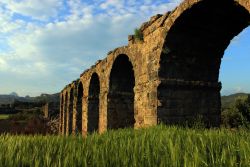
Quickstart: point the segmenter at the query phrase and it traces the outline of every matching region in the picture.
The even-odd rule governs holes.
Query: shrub
[[[250,95],[245,99],[240,98],[236,100],[235,104],[235,108],[237,108],[241,114],[242,114],[247,121],[250,122]]]
[[[248,127],[250,127],[250,96],[247,96],[249,97],[245,99],[241,98],[236,99],[235,103],[229,108],[223,110],[222,113],[222,120],[223,126],[231,128]]]
[[[243,126],[245,121],[243,115],[239,112],[237,108],[228,108],[230,109],[225,109],[222,113],[221,115],[222,121],[223,126],[230,128],[238,128]]]
[[[143,41],[143,34],[140,29],[137,29],[137,27],[134,31],[134,35],[135,39],[142,41]]]
[[[41,117],[37,116],[34,116],[28,120],[24,129],[24,134],[42,134],[44,135],[48,133],[48,130],[47,121]]]

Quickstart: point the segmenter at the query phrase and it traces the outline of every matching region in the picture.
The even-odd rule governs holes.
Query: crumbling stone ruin
[[[140,30],[143,35],[143,40],[139,40],[132,35],[128,36],[128,45],[115,49],[107,54],[106,58],[98,62],[93,66],[81,74],[79,79],[69,84],[61,91],[60,98],[60,124],[59,129],[61,134],[69,135],[79,133],[83,135],[97,131],[101,133],[109,129],[115,129],[129,127],[139,128],[154,125],[161,123],[170,124],[179,124],[200,114],[211,126],[218,126],[220,122],[220,113],[221,107],[220,96],[221,84],[218,80],[221,61],[225,50],[229,44],[231,40],[250,24],[250,0],[186,0],[178,7],[174,10],[163,15],[158,15],[154,16],[147,22],[142,24]]]
[[[42,112],[43,112],[44,118],[51,119],[56,119],[59,115],[59,110],[60,106],[59,108],[60,104],[57,102],[48,102],[44,104],[41,108]]]

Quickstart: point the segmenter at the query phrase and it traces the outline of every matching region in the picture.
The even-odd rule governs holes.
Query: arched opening
[[[64,109],[63,113],[64,111],[63,118],[64,116],[63,127],[63,134],[66,134],[67,120],[67,109],[68,105],[67,107],[68,99],[68,93],[66,93],[64,101]]]
[[[220,71],[219,79],[222,83],[223,88],[222,86],[221,94],[222,96],[226,96],[238,93],[250,93],[250,78],[249,76],[250,68],[249,64],[250,60],[250,56],[249,52],[250,48],[250,41],[249,43],[250,35],[250,26],[246,28],[240,33],[240,34],[233,39],[228,47],[225,51],[222,61]],[[222,107],[224,107],[228,106],[223,103],[222,103]]]
[[[73,87],[70,91],[70,95],[69,106],[69,115],[68,119],[69,117],[68,124],[69,135],[72,134],[72,130],[73,122],[72,124],[73,120],[73,105],[74,97],[73,93],[74,89]]]
[[[83,90],[83,86],[81,81],[80,80],[77,90],[78,90],[77,97],[77,106],[76,121],[76,132],[80,134],[81,134],[82,130],[82,106]]]
[[[177,18],[167,34],[160,61],[160,66],[159,75],[161,82],[158,88],[158,97],[160,104],[157,110],[157,114],[159,122],[170,123],[179,123],[192,118],[200,114],[210,124],[217,126],[220,121],[220,106],[221,108],[220,95],[221,84],[218,80],[221,61],[225,51],[233,37],[237,35],[250,24],[250,14],[246,9],[233,0],[203,0],[185,11]]]
[[[249,113],[247,105],[248,105],[250,101],[247,100],[250,93],[250,78],[249,76],[250,68],[249,64],[250,60],[249,52],[250,48],[250,41],[249,43],[250,35],[250,26],[243,30],[239,35],[234,38],[226,50],[221,64],[220,72],[220,76],[219,78],[223,85],[221,92],[222,97],[221,100],[221,124],[226,127],[230,128],[243,127],[250,122],[250,118],[248,114]]]
[[[87,129],[88,133],[93,133],[94,131],[98,131],[99,121],[99,103],[100,85],[99,78],[97,74],[95,73],[93,73],[91,78],[89,87],[88,104],[88,113],[87,111],[88,118]]]
[[[108,108],[107,117],[108,122],[107,124],[109,129],[116,129],[120,128],[133,127],[135,122],[134,115],[134,91],[133,89],[135,85],[135,80],[133,68],[132,64],[129,60],[128,56],[126,55],[119,55],[114,62],[112,68],[110,75],[109,82],[108,104]]]

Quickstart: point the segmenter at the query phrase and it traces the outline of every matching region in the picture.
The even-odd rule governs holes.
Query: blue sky
[[[127,36],[133,33],[134,28],[138,27],[152,16],[158,13],[164,13],[175,8],[183,0],[142,0],[138,1],[134,0],[10,0],[0,0],[0,7],[0,94],[8,94],[14,91],[23,96],[28,95],[35,96],[44,93],[52,93],[59,92],[65,85],[78,78],[80,73],[91,66],[99,59],[103,59],[109,51],[117,47],[127,44]],[[249,51],[250,47],[250,30],[247,29],[234,39],[225,53],[225,57],[223,58],[220,79],[223,84],[222,94],[228,94],[238,92],[250,92],[250,79],[249,75],[250,69],[248,63],[250,59]]]
[[[237,36],[233,39],[228,47],[225,51],[224,56],[222,60],[220,72],[220,80],[222,83],[223,88],[221,92],[222,94],[226,95],[237,92],[245,92],[250,93],[250,27],[249,27],[244,30]]]

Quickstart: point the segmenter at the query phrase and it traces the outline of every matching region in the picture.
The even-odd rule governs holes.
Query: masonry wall
[[[79,107],[77,107],[78,88],[80,81],[83,85],[82,108],[82,113],[81,117],[82,125],[81,134],[86,135],[93,132],[90,127],[97,122],[90,118],[95,110],[90,110],[93,97],[90,95],[91,79],[95,74],[99,82],[99,86],[94,86],[98,89],[99,101],[95,105],[99,113],[98,116],[97,128],[93,131],[105,132],[108,128],[114,129],[132,126],[136,128],[151,126],[160,123],[172,124],[181,123],[200,115],[212,126],[218,126],[220,121],[220,94],[221,84],[218,80],[219,70],[222,56],[231,39],[249,25],[250,17],[250,3],[243,0],[235,0],[236,4],[229,0],[223,0],[219,2],[212,0],[185,0],[181,5],[174,10],[163,15],[158,15],[154,16],[147,22],[142,24],[140,28],[144,38],[143,41],[138,40],[133,36],[128,36],[128,45],[111,50],[105,59],[98,61],[92,67],[81,74],[79,79],[66,86],[61,93],[62,99],[65,99],[61,103],[61,134],[69,135],[69,127],[72,127],[72,134],[76,134],[76,123]],[[210,38],[208,42],[205,34],[212,33],[207,30],[194,29],[194,35],[190,37],[190,33],[186,30],[178,31],[184,23],[191,28],[187,29],[192,31],[192,26],[198,20],[189,20],[187,16],[193,14],[194,18],[199,16],[201,11],[208,11],[208,13],[202,14],[210,20],[214,18],[209,18],[209,11],[214,11],[213,5],[219,4],[218,11],[225,2],[228,12],[209,24],[209,27],[223,28],[229,25],[228,31],[218,32],[220,46]],[[111,75],[117,69],[121,78],[134,78],[133,91],[129,90],[125,87],[120,89],[116,88],[128,81],[120,79],[114,80],[112,82],[118,82],[115,86],[111,84]],[[122,56],[127,57],[127,61],[131,63],[132,69],[130,76],[114,67],[115,61]],[[232,19],[235,22],[220,21],[224,17],[230,18],[230,10],[235,11],[236,16],[232,16],[232,18],[240,17],[243,21],[239,21]],[[205,66],[199,66],[201,62],[199,58],[200,55],[204,55],[207,59],[204,65],[210,68],[202,68]],[[127,119],[128,124],[116,122],[114,118],[122,118]],[[70,108],[70,94],[73,90],[73,107]],[[207,54],[207,51],[210,47],[215,48],[211,54]],[[71,111],[73,114],[72,121],[69,121]],[[190,55],[191,58],[185,59],[185,55]],[[205,10],[195,10],[202,7]],[[133,114],[133,120],[128,113]],[[200,39],[194,37],[199,34]],[[203,22],[199,22],[201,26],[202,28]],[[130,112],[125,113],[126,109]],[[110,116],[112,113],[117,115]],[[197,48],[196,44],[200,44]]]

